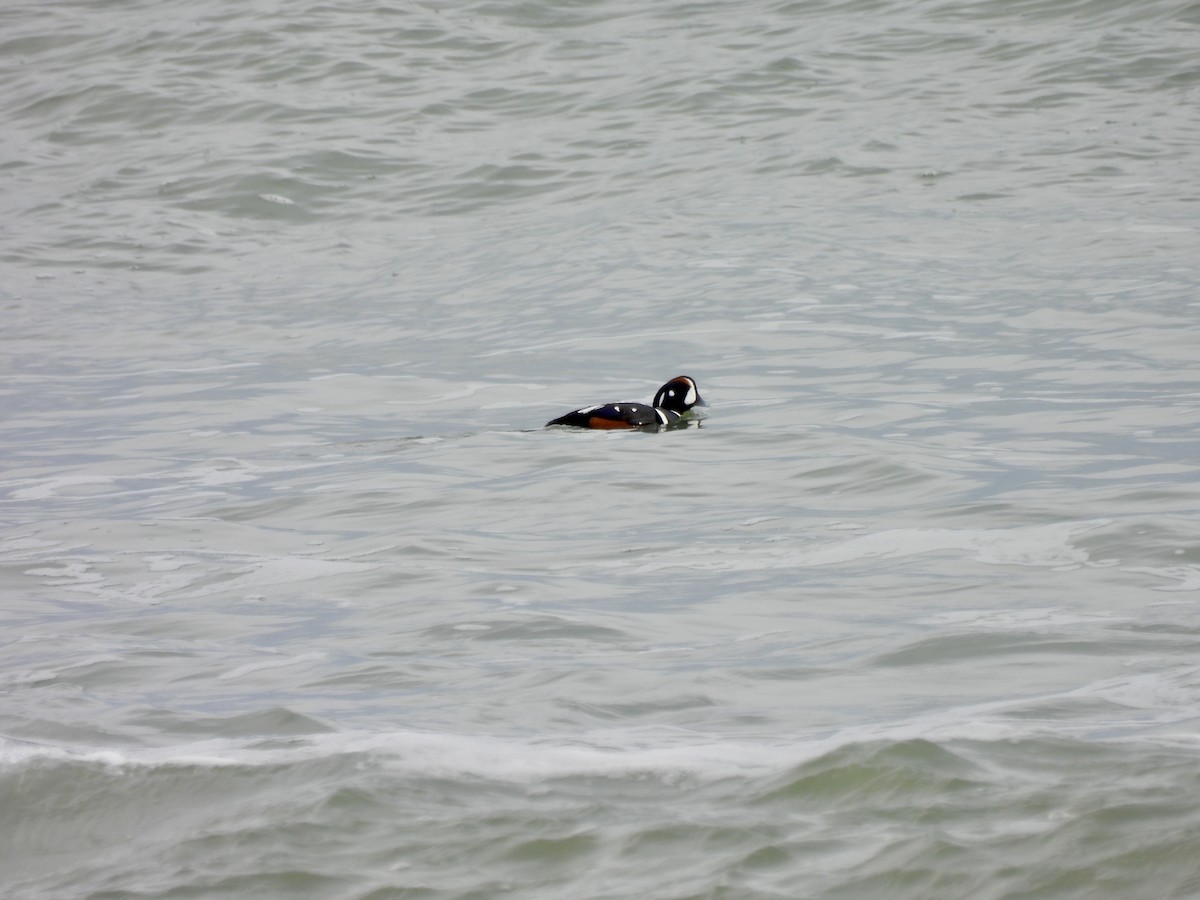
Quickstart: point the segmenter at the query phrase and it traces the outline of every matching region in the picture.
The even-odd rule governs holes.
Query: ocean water
[[[0,9],[0,887],[4,898],[726,898],[1193,898],[1200,894],[1200,4],[1101,0],[590,3],[535,0],[393,3],[11,2]],[[711,406],[694,427],[657,435],[542,429],[545,420],[590,401],[641,400],[676,373],[693,375]]]

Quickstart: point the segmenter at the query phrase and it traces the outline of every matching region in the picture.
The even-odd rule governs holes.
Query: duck
[[[699,394],[696,381],[689,376],[681,375],[673,378],[660,387],[649,405],[636,402],[603,403],[577,409],[549,421],[546,426],[567,426],[591,429],[636,429],[653,430],[685,426],[692,415],[691,410],[695,407],[708,407]]]

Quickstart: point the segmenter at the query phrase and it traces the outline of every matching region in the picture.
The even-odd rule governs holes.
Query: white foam
[[[191,561],[181,560],[173,555],[168,554],[164,555],[149,555],[144,557],[144,561],[147,565],[148,570],[152,572],[172,572],[193,564]]]
[[[890,559],[950,551],[968,555],[980,562],[997,565],[1074,568],[1089,562],[1089,553],[1073,543],[1080,536],[1110,523],[1108,519],[1008,529],[947,529],[941,528],[895,529],[849,537],[843,541],[811,547],[784,546],[754,549],[740,545],[727,551],[720,547],[709,546],[672,550],[669,558],[644,565],[639,571],[657,570],[666,567],[725,570],[829,566],[867,560]]]
[[[61,546],[56,542],[37,538],[25,537],[15,537],[0,540],[0,552],[7,555],[15,553],[23,553],[27,551],[39,551]]]
[[[435,776],[472,776],[529,783],[557,777],[649,774],[672,777],[689,776],[714,779],[791,766],[803,755],[795,747],[766,745],[735,741],[674,742],[657,746],[631,746],[621,741],[557,740],[524,740],[472,735],[407,732],[368,733],[350,732],[251,743],[227,739],[211,740],[160,748],[128,749],[79,749],[0,738],[0,765],[18,765],[41,760],[101,765],[106,767],[269,766],[349,755],[368,755],[388,770]]]
[[[1156,713],[1164,719],[1171,713],[1184,712],[1190,717],[1200,713],[1196,706],[1197,696],[1200,691],[1200,667],[1193,666],[1167,673],[1145,673],[1107,679],[1071,692],[1067,696],[1085,696],[1102,698],[1129,708]]]
[[[60,491],[74,487],[86,485],[111,485],[115,479],[109,477],[90,475],[65,475],[31,483],[29,487],[20,488],[12,492],[12,498],[19,500],[43,500],[57,496]]]
[[[197,597],[228,592],[251,592],[261,588],[302,582],[350,573],[372,571],[380,568],[382,564],[295,556],[257,559],[249,571],[245,571],[232,578],[180,595],[184,597]]]
[[[1071,736],[1092,741],[1175,744],[1193,734],[1200,683],[1200,667],[1192,666],[1176,671],[1107,679],[1067,691],[930,710],[898,721],[868,723],[808,734],[757,736],[706,734],[679,729],[618,729],[577,734],[522,737],[412,731],[319,733],[302,737],[247,739],[218,739],[142,749],[76,748],[0,738],[0,765],[11,766],[43,761],[98,765],[111,768],[205,766],[274,766],[345,757],[364,757],[385,770],[421,777],[473,778],[527,784],[572,777],[687,779],[705,781],[777,774],[850,744],[919,740],[995,742],[1030,738]],[[1093,714],[1074,722],[1059,715],[1043,720],[1028,714],[1043,705],[1053,707],[1098,698],[1134,711],[1134,720],[1115,712],[1111,721],[1099,721]]]
[[[1042,608],[955,610],[935,614],[914,620],[919,624],[939,626],[968,626],[972,629],[1027,630],[1032,627],[1041,628],[1059,628],[1072,625],[1087,624],[1097,624],[1110,625],[1121,622],[1132,621],[1132,617],[1118,616],[1108,613],[1071,613],[1053,607]]]
[[[262,473],[255,467],[237,460],[213,460],[209,464],[196,466],[183,470],[180,474],[181,478],[193,479],[202,486],[215,486],[247,482],[257,480]]]
[[[1167,592],[1186,591],[1200,591],[1200,567],[1192,566],[1176,566],[1172,567],[1124,567],[1123,571],[1143,573],[1175,582],[1170,584],[1160,584],[1153,586],[1154,590]]]
[[[90,567],[87,563],[79,562],[65,562],[60,565],[28,569],[24,571],[24,575],[35,576],[48,579],[45,583],[52,586],[76,586],[86,584],[94,584],[103,581],[103,575],[90,571]]]
[[[524,737],[412,731],[320,733],[301,737],[211,740],[140,749],[80,748],[0,738],[0,766],[11,767],[45,762],[97,766],[119,771],[134,768],[279,766],[349,757],[404,776],[473,779],[531,785],[564,778],[659,779],[668,782],[771,777],[848,745],[923,740],[942,743],[964,741],[987,743],[1035,738],[1073,737],[1094,742],[1194,746],[1197,742],[1194,726],[1200,683],[1200,666],[1176,671],[1106,679],[1068,691],[931,710],[898,721],[875,722],[807,734],[761,736],[705,734],[679,729],[629,729],[577,734]],[[1029,714],[1042,706],[1061,710],[1064,703],[1087,702],[1098,698],[1131,711],[1101,722],[1093,714],[1076,721],[1056,714],[1045,720]]]
[[[233,680],[241,678],[248,674],[263,670],[279,668],[302,664],[306,662],[317,661],[327,658],[327,654],[320,652],[308,652],[301,654],[242,665],[217,676],[217,680]]]
[[[76,659],[53,668],[40,668],[18,669],[0,673],[0,685],[9,687],[44,684],[56,681],[72,671],[107,663],[122,663],[126,661],[123,657],[109,653],[99,653]]]

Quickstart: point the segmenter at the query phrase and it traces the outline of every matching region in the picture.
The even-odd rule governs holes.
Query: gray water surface
[[[921,2],[329,4],[210,3],[13,3],[0,10],[0,880],[5,898],[1073,898],[1200,897],[1200,450],[1199,158],[1200,12],[1181,2]],[[676,373],[693,375],[711,406],[697,426],[660,435],[542,429],[544,421],[587,402],[641,400]]]

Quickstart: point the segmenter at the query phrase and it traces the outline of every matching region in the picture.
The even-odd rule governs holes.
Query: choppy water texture
[[[7,898],[311,897],[316,898],[1187,898],[1200,896],[1200,293],[1198,289],[1200,5],[1079,0],[932,2],[296,4],[88,2],[8,3],[0,11],[0,623],[0,892]],[[664,379],[692,374],[712,405],[701,426],[659,435],[542,430],[545,420],[586,402],[647,399]]]

